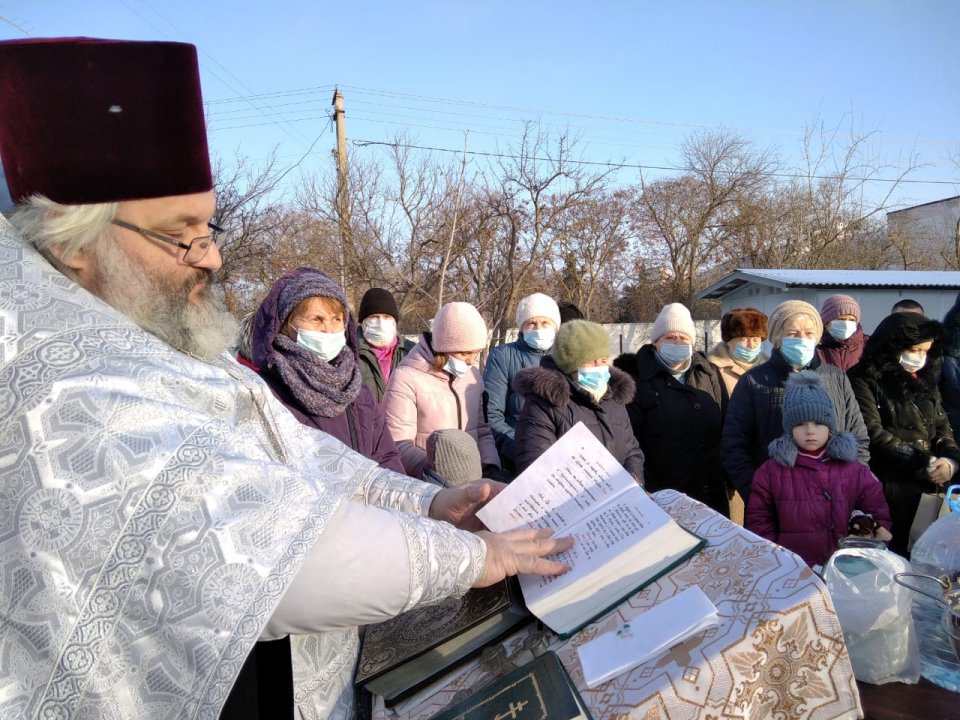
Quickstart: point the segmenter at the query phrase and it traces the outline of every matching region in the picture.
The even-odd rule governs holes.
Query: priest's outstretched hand
[[[547,556],[554,555],[570,549],[574,542],[572,537],[553,538],[551,528],[537,530],[516,530],[498,533],[483,531],[476,533],[485,541],[487,548],[486,559],[483,572],[473,587],[485,587],[496,583],[507,577],[520,573],[547,575],[559,575],[569,570],[569,565],[560,561],[547,559]]]
[[[485,529],[484,525],[476,516],[476,512],[487,502],[498,494],[506,485],[499,482],[485,479],[468,483],[460,486],[442,489],[434,498],[429,511],[429,518],[448,522],[463,530],[474,531]]]

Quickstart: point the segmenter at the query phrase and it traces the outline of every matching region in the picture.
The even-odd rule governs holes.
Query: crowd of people
[[[646,490],[676,489],[797,553],[814,566],[824,563],[844,536],[864,528],[907,556],[909,533],[922,493],[945,486],[957,473],[960,458],[943,397],[953,398],[952,374],[943,374],[948,325],[926,318],[915,301],[900,301],[869,337],[864,332],[857,300],[841,293],[827,298],[819,310],[805,301],[785,300],[768,316],[753,307],[733,308],[720,319],[721,340],[707,354],[695,349],[699,332],[688,308],[676,302],[664,306],[652,326],[650,341],[634,352],[611,356],[609,335],[602,326],[577,317],[563,323],[558,302],[539,292],[517,302],[516,340],[490,348],[482,376],[478,366],[488,344],[488,329],[477,307],[465,302],[447,302],[395,369],[390,362],[403,344],[397,334],[398,303],[388,290],[368,289],[360,304],[365,322],[380,309],[373,348],[379,373],[367,372],[361,385],[357,326],[342,289],[321,271],[300,268],[281,277],[265,298],[240,346],[252,348],[252,359],[237,358],[253,367],[300,421],[321,428],[381,466],[448,487],[483,478],[510,483],[577,422],[582,422]]]
[[[16,209],[9,223],[1,218],[0,344],[0,460],[3,508],[0,656],[10,658],[0,715],[76,717],[349,717],[354,701],[351,679],[363,626],[522,573],[554,575],[567,568],[554,558],[573,543],[544,531],[487,532],[474,512],[580,421],[646,490],[677,489],[802,556],[811,565],[822,563],[850,532],[869,534],[903,554],[920,495],[956,478],[960,457],[949,420],[960,417],[960,303],[941,324],[906,300],[867,337],[854,298],[835,294],[818,309],[797,299],[783,302],[768,316],[752,307],[724,313],[719,344],[703,354],[691,311],[679,302],[663,306],[643,347],[614,358],[608,332],[570,304],[536,292],[516,304],[517,340],[489,349],[489,330],[477,306],[448,301],[413,343],[399,335],[402,305],[386,288],[367,289],[354,312],[345,289],[319,268],[293,268],[274,281],[254,314],[239,325],[226,312],[213,276],[221,264],[195,47],[183,44],[72,39],[0,42],[0,70],[7,101],[0,111],[0,154]]]

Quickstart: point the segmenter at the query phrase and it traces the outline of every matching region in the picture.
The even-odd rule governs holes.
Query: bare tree
[[[271,272],[276,270],[274,261],[282,255],[278,250],[278,245],[288,226],[287,210],[282,197],[278,192],[278,181],[282,173],[275,168],[275,158],[272,154],[262,166],[254,166],[247,158],[238,155],[230,168],[222,162],[217,163],[215,190],[217,197],[217,209],[215,221],[226,230],[226,238],[223,248],[223,265],[220,271],[221,280],[226,289],[228,309],[240,315],[249,310],[258,302],[266,286],[276,278]]]
[[[472,285],[473,300],[489,318],[495,344],[502,340],[509,325],[506,320],[523,293],[545,286],[546,269],[557,242],[574,225],[568,218],[605,189],[605,185],[614,169],[591,170],[575,156],[576,140],[564,134],[552,138],[538,126],[528,123],[519,143],[498,157],[485,178],[484,189],[475,195],[485,201],[485,208],[477,208],[473,220],[474,235],[462,259],[462,266]]]
[[[629,224],[627,219],[628,191],[617,191],[597,194],[568,213],[549,262],[553,271],[553,281],[556,296],[573,301],[591,319],[613,320],[617,314],[610,303],[619,296],[628,279],[628,274],[623,271],[628,262],[627,256],[630,249]],[[602,308],[598,302],[601,295],[605,302]]]
[[[830,128],[819,118],[807,127],[801,146],[803,164],[799,171],[801,178],[793,183],[791,190],[796,202],[794,210],[796,215],[798,252],[805,257],[803,267],[849,267],[861,252],[857,244],[867,238],[877,238],[870,230],[872,221],[881,217],[888,207],[891,198],[904,179],[919,167],[915,153],[899,156],[895,161],[885,160],[875,132],[857,131],[851,122],[846,137],[842,137],[842,123]],[[903,266],[910,264],[904,256]]]
[[[724,265],[727,255],[729,231],[739,220],[739,202],[758,193],[777,166],[777,158],[771,150],[759,150],[744,138],[724,130],[694,134],[683,144],[684,170],[680,177],[646,183],[642,177],[640,191],[634,195],[632,218],[637,234],[652,251],[653,258],[666,268],[673,278],[673,300],[682,302],[692,308],[705,271]]]

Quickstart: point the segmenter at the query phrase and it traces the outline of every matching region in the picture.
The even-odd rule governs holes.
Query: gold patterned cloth
[[[621,604],[617,609],[564,642],[551,633],[546,636],[549,648],[556,651],[596,720],[659,720],[722,720],[728,718],[755,720],[843,720],[863,717],[857,687],[837,617],[823,583],[798,556],[752,534],[703,505],[673,490],[664,490],[652,496],[679,524],[708,540],[708,546],[690,560]],[[662,657],[641,665],[592,690],[587,689],[575,649],[579,645],[631,622],[633,632],[643,632],[643,622],[632,620],[650,607],[693,585],[698,585],[718,609],[719,625],[678,646]],[[491,679],[498,670],[489,658],[498,654],[518,665],[530,658],[530,628],[506,641],[503,650],[474,661],[395,708],[386,710],[378,697],[373,716],[379,720],[426,720],[443,708]]]

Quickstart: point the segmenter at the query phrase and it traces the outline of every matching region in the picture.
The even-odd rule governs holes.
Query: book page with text
[[[518,477],[476,514],[490,530],[499,531],[528,528],[551,528],[560,533],[596,507],[631,488],[638,488],[636,481],[616,460],[583,423],[577,423]]]
[[[658,530],[672,523],[672,519],[640,488],[635,486],[635,492],[628,492],[617,498],[565,531],[576,539],[573,546],[569,551],[556,555],[555,559],[569,564],[571,568],[567,573],[557,576],[521,575],[520,580],[525,600],[530,607],[543,597],[575,583],[585,576],[614,560],[628,548],[648,538]],[[662,548],[651,548],[656,552]],[[657,558],[661,553],[655,552]]]

